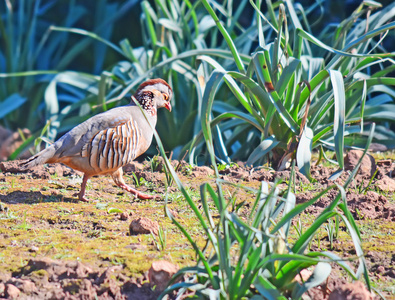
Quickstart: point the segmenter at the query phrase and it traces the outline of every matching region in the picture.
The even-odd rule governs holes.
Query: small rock
[[[158,223],[149,219],[145,217],[142,217],[131,221],[133,222],[130,223],[129,230],[131,235],[146,234],[148,234],[152,232],[153,234],[158,235],[159,227]]]
[[[213,176],[215,174],[214,170],[206,166],[197,166],[199,167],[195,167],[194,166],[192,175],[193,177],[206,176]]]
[[[364,157],[361,163],[360,168],[358,171],[358,173],[365,177],[372,177],[374,174],[376,170],[376,165],[375,160],[371,155],[367,153]],[[363,151],[359,150],[353,150],[349,151],[344,159],[345,170],[350,170],[350,171],[354,170],[359,160],[362,156],[363,155]]]
[[[122,270],[122,266],[111,266],[113,267],[108,267],[96,280],[95,284],[102,285],[100,284],[105,283],[111,281],[113,278],[114,280],[114,273],[118,271]]]
[[[129,214],[125,212],[121,213],[119,216],[120,220],[124,220],[124,221],[128,219],[129,218]]]
[[[0,272],[0,282],[5,282],[9,281],[12,277],[9,273],[3,273],[1,270]]]
[[[96,285],[100,286],[99,291],[98,289],[98,294],[101,295],[100,299],[127,299],[124,297],[122,297],[121,292],[120,286],[118,284],[116,279],[118,276],[117,277],[118,272],[122,270],[122,266],[114,266],[106,269],[95,282]]]
[[[133,250],[143,250],[147,249],[147,246],[139,243],[132,243],[126,246],[125,247],[125,248]]]
[[[10,299],[17,299],[21,291],[15,286],[12,284],[6,284],[5,289],[5,296]]]
[[[92,285],[91,281],[85,278],[86,279],[72,279],[66,278],[61,281],[62,288],[66,294],[73,295],[78,295],[78,298],[76,297],[67,297],[66,299],[82,299],[91,300],[98,299],[97,294],[95,290]]]
[[[370,300],[372,297],[371,293],[369,292],[362,282],[358,281],[357,282],[349,283],[345,284],[334,289],[329,296],[328,300]]]
[[[23,144],[23,140],[18,131],[13,133],[4,140],[0,145],[0,161],[4,161],[5,160],[19,147]],[[27,138],[31,136],[31,132],[27,129],[23,129],[22,132],[24,136],[24,138]],[[25,158],[29,157],[30,155],[29,151],[25,151],[21,156]]]
[[[92,269],[88,266],[85,265],[79,261],[73,261],[66,263],[66,267],[67,266],[69,270],[67,271],[70,275],[73,272],[75,272],[75,276],[78,278],[84,278],[88,276],[88,274],[92,273]]]
[[[154,261],[151,266],[148,273],[148,277],[151,284],[153,286],[155,285],[157,290],[163,291],[166,287],[171,278],[179,269],[180,268],[176,265],[164,260],[159,260],[161,261]]]
[[[39,250],[40,249],[36,246],[32,246],[29,251],[32,252],[38,252]]]
[[[377,161],[377,165],[380,166],[391,166],[392,162],[392,160],[390,159],[385,159]]]
[[[382,275],[386,272],[385,267],[383,266],[378,266],[376,270],[376,273]]]
[[[49,269],[54,266],[57,267],[61,265],[61,263],[55,260],[51,259],[47,257],[43,257],[41,258],[34,258],[30,260],[29,261],[27,265],[27,266],[31,272],[34,271],[44,269]]]
[[[249,172],[245,170],[240,169],[240,170],[235,171],[231,171],[230,174],[233,178],[244,180],[248,181],[250,176]]]
[[[27,294],[29,294],[33,293],[37,291],[36,285],[31,281],[17,278],[13,278],[10,283],[16,287],[20,290]]]
[[[378,180],[376,183],[377,188],[381,191],[391,192],[395,192],[395,180],[385,175],[384,175],[382,179]]]
[[[0,164],[0,168],[2,172],[7,173],[23,173],[24,171],[20,166],[20,161],[12,161],[8,162],[1,162]]]
[[[376,152],[384,152],[388,150],[387,146],[386,146],[383,144],[375,143],[371,143],[369,147],[369,151]]]

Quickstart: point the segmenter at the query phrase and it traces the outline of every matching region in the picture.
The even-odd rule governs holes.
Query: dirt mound
[[[23,169],[20,165],[22,161],[15,160],[17,161],[0,162],[0,168],[4,173],[21,174],[25,174],[30,175],[34,178],[49,179],[50,175],[67,176],[78,175],[82,175],[82,173],[74,170],[64,165],[59,163],[47,165],[41,165],[34,167],[30,169]]]
[[[36,258],[30,260],[26,266],[14,273],[12,277],[6,274],[0,275],[0,297],[19,297],[18,299],[102,299],[140,299],[145,300],[157,298],[158,292],[152,291],[148,283],[141,283],[148,278],[131,279],[122,274],[122,266],[116,266],[95,270],[77,261],[67,262],[45,258]]]
[[[368,191],[365,193],[358,193],[351,191],[346,194],[346,199],[348,204],[348,208],[356,219],[368,219],[372,220],[377,219],[383,219],[393,221],[395,221],[395,205],[390,203],[387,198],[372,191]],[[336,189],[332,189],[313,204],[306,209],[306,213],[310,213],[314,215],[317,215],[322,212],[325,208],[329,206],[339,193]],[[314,198],[315,194],[308,192],[297,194],[297,203],[304,203]]]

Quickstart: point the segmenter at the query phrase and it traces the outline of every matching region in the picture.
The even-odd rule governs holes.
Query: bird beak
[[[170,113],[172,109],[170,102],[166,102],[165,105],[165,107]]]

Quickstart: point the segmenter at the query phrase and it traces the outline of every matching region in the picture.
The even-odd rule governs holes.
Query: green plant
[[[366,194],[371,185],[373,180],[376,176],[377,173],[379,169],[377,167],[374,173],[369,180],[369,181],[367,185],[364,189],[363,187],[363,183],[362,182],[359,188],[359,193],[361,194],[363,194],[361,193]]]
[[[328,223],[325,226],[325,230],[327,231],[328,237],[330,244],[330,250],[334,249],[333,248],[333,242],[336,234],[335,229],[336,229],[333,221],[331,220],[333,219],[328,219]]]
[[[202,251],[194,241],[186,228],[175,219],[166,204],[165,209],[167,215],[189,241],[196,253],[198,261],[197,266],[182,268],[173,279],[186,275],[186,280],[172,285],[164,291],[160,297],[177,289],[179,297],[189,289],[201,298],[228,299],[241,299],[245,297],[252,297],[257,294],[270,299],[284,299],[289,296],[298,300],[308,289],[321,283],[328,277],[331,271],[331,263],[335,262],[345,270],[353,279],[358,279],[362,273],[369,288],[370,283],[361,245],[361,236],[353,218],[347,207],[345,196],[345,191],[355,175],[363,157],[360,160],[343,187],[336,185],[328,188],[306,203],[295,205],[295,197],[291,190],[292,182],[282,195],[275,185],[271,188],[264,181],[256,194],[256,198],[247,221],[243,221],[236,213],[228,211],[232,203],[224,197],[222,186],[227,183],[219,179],[216,165],[210,121],[208,117],[202,121],[202,128],[217,178],[216,183],[216,191],[208,183],[201,185],[200,194],[203,211],[202,214],[184,187],[166,156],[163,146],[156,131],[154,134],[167,168],[198,220],[207,240],[207,245]],[[355,247],[358,264],[357,273],[341,258],[329,251],[311,252],[306,249],[320,227],[324,226],[325,222],[336,216],[341,218],[347,229]],[[293,244],[289,241],[288,236],[292,220],[332,188],[338,188],[339,192],[335,198]],[[300,284],[293,280],[302,270],[311,266],[316,267],[308,280]],[[373,137],[374,125],[371,130],[364,155]],[[214,204],[215,210],[209,209],[209,202]],[[217,223],[213,217],[214,213],[219,216]],[[211,103],[207,95],[205,104]]]
[[[164,227],[159,227],[158,234],[158,240],[152,232],[151,233],[154,243],[158,251],[163,251],[166,249],[167,241],[167,231],[162,228]]]
[[[309,252],[306,248],[320,226],[323,226],[325,221],[336,215],[341,216],[351,233],[358,254],[360,265],[367,272],[361,255],[362,251],[359,245],[358,231],[353,226],[349,216],[340,215],[334,208],[345,195],[341,188],[337,198],[326,211],[322,213],[297,241],[291,244],[288,239],[288,232],[293,217],[297,215],[320,198],[327,190],[321,193],[306,204],[295,206],[295,196],[288,191],[281,198],[278,190],[274,187],[270,189],[266,183],[262,183],[262,187],[257,193],[257,197],[247,222],[242,221],[235,213],[227,211],[229,204],[222,195],[221,187],[224,182],[217,180],[217,193],[208,183],[201,186],[201,199],[204,210],[204,215],[194,209],[202,227],[206,233],[210,251],[200,250],[187,233],[185,228],[173,219],[173,221],[180,229],[192,244],[198,255],[198,263],[196,267],[183,268],[175,277],[182,276],[188,276],[186,282],[175,284],[167,289],[165,294],[177,289],[181,294],[187,290],[193,291],[200,297],[212,297],[224,299],[239,299],[243,297],[251,297],[255,294],[259,294],[267,298],[282,299],[287,295],[292,295],[292,299],[297,299],[307,290],[312,287],[325,281],[331,270],[329,262],[335,261],[348,272],[352,278],[357,279],[357,274],[339,257],[329,252]],[[301,285],[293,281],[295,277],[303,269],[311,266],[317,266],[310,279]],[[215,203],[215,213],[219,215],[219,222],[215,223],[208,206],[209,198]],[[188,201],[193,209],[192,201]],[[171,219],[171,213],[167,212]]]
[[[18,229],[21,229],[26,231],[30,229],[33,226],[27,222],[27,215],[25,210],[22,223],[15,227]]]
[[[303,226],[301,220],[300,216],[296,224],[294,225],[293,226],[293,227],[296,232],[298,238],[300,238],[301,234],[302,236],[303,230]]]
[[[217,158],[226,161],[234,157],[246,157],[249,164],[262,163],[269,153],[274,167],[282,168],[289,159],[295,159],[301,172],[310,178],[310,163],[312,150],[323,146],[335,150],[339,169],[332,178],[339,176],[344,168],[343,156],[344,144],[364,146],[371,121],[385,121],[392,122],[395,118],[394,91],[389,87],[395,84],[395,79],[389,74],[393,69],[393,53],[389,53],[379,45],[388,32],[395,27],[395,22],[389,22],[395,15],[395,3],[371,15],[370,12],[381,5],[373,1],[364,2],[357,9],[352,16],[341,23],[336,30],[323,32],[317,37],[312,36],[307,22],[307,30],[303,28],[292,1],[288,0],[276,6],[267,1],[268,11],[266,15],[261,12],[261,1],[249,1],[255,10],[256,16],[255,29],[258,39],[258,47],[247,59],[243,59],[230,34],[218,20],[217,13],[219,9],[208,1],[202,0],[233,55],[233,61],[238,70],[234,71],[225,68],[211,57],[200,55],[199,60],[204,67],[214,69],[210,75],[202,79],[201,90],[208,94],[216,94],[223,81],[239,102],[240,106],[229,106],[227,111],[218,115],[213,115],[216,96],[210,97],[210,103],[203,108],[202,118],[210,118],[210,124],[221,137],[226,135],[226,142],[221,142],[216,134],[214,142]],[[385,129],[381,126],[376,127],[379,134],[375,137],[381,143],[394,146],[393,132]],[[194,140],[190,153],[198,155],[194,148],[201,144],[204,132]],[[252,135],[258,136],[260,141],[254,150],[247,138]],[[271,41],[266,40],[266,35],[273,36]],[[370,18],[362,19],[367,12]],[[334,49],[340,46],[342,50]]]
[[[183,170],[186,176],[190,176],[193,172],[193,166],[191,164],[187,164],[184,168]]]
[[[145,186],[149,188],[155,188],[152,182],[147,181],[144,177],[142,177],[138,178],[136,174],[133,171],[132,176],[133,180],[136,187]],[[128,175],[127,177],[129,177]]]
[[[140,181],[136,174],[135,173],[134,171],[132,174],[133,181],[135,186],[138,187],[141,185]],[[140,180],[142,178],[141,176]]]
[[[159,166],[160,166],[160,163],[158,159],[158,156],[153,156],[153,157],[149,159],[150,166],[151,172],[153,172],[157,171]]]
[[[226,169],[228,169],[232,167],[237,166],[237,164],[232,162],[228,163],[218,163],[217,166],[218,171],[222,171]]]

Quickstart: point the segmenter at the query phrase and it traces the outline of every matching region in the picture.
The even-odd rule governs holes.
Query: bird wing
[[[55,157],[59,158],[76,156],[83,157],[88,157],[92,161],[97,160],[104,155],[113,153],[116,156],[119,151],[124,151],[128,143],[132,142],[133,146],[129,149],[131,157],[134,157],[133,147],[137,147],[141,136],[141,131],[137,125],[136,121],[141,113],[138,107],[126,106],[119,107],[97,115],[80,124],[67,133],[59,140],[55,144],[56,152]]]
[[[102,130],[95,134],[89,142],[84,144],[80,154],[83,157],[87,157],[89,165],[93,168],[99,171],[110,170],[116,169],[126,164],[134,159],[139,153],[139,151],[142,135],[135,120],[131,119],[124,123],[120,123],[116,126]]]

